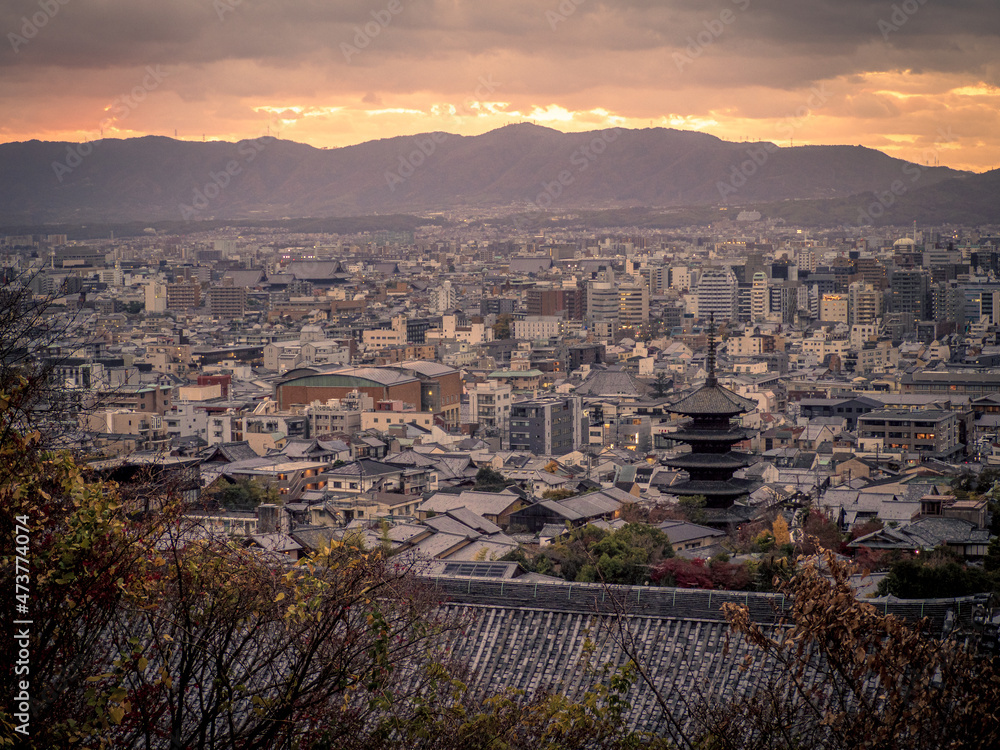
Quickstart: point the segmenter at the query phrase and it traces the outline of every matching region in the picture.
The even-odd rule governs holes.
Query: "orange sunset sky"
[[[266,134],[328,148],[435,130],[472,135],[525,119],[565,131],[658,126],[702,131],[730,140],[769,140],[781,144],[862,144],[908,160],[976,171],[1000,168],[1000,4],[999,0],[874,2],[865,0],[383,0],[8,0],[0,4],[0,143],[33,139],[78,141],[155,134],[181,138],[237,140]]]

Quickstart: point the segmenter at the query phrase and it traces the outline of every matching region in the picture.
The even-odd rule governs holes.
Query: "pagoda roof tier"
[[[748,494],[758,486],[753,480],[732,478],[727,480],[691,480],[671,485],[668,490],[670,495],[679,496],[705,496],[708,505],[718,504],[719,501],[731,500]]]
[[[731,428],[727,430],[709,430],[693,429],[689,428],[670,433],[665,433],[663,437],[671,440],[688,443],[709,443],[730,444],[746,440],[752,436],[753,431],[743,428]]]
[[[678,469],[707,469],[734,470],[748,466],[754,462],[754,458],[746,454],[734,452],[726,453],[689,453],[661,460],[661,464]]]
[[[751,411],[757,407],[756,402],[745,398],[722,386],[716,384],[713,377],[708,384],[704,385],[688,396],[675,403],[665,407],[666,411],[673,413],[691,416],[700,415],[706,415],[733,416]]]

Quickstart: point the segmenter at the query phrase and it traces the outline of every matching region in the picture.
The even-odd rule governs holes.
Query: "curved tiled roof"
[[[691,480],[674,484],[668,488],[669,494],[677,496],[690,496],[703,495],[707,497],[730,498],[746,494],[756,488],[756,483],[751,480],[733,478],[726,480]]]
[[[744,454],[733,452],[719,454],[699,453],[689,453],[661,460],[663,464],[672,468],[688,469],[692,468],[697,469],[701,468],[708,469],[727,469],[736,470],[750,465],[755,459]]]
[[[651,391],[651,387],[633,376],[627,372],[619,370],[596,370],[574,390],[574,395],[601,397],[618,396],[643,397]]]
[[[693,429],[681,429],[671,433],[666,433],[666,437],[672,440],[693,443],[735,443],[749,438],[753,432],[744,428],[735,427],[727,430]]]
[[[688,415],[705,415],[709,414],[728,415],[734,415],[744,413],[754,409],[758,406],[754,401],[747,399],[720,385],[707,383],[689,395],[666,407],[665,410],[674,413]]]

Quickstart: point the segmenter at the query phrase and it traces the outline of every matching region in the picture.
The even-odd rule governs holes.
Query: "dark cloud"
[[[393,125],[409,132],[448,126],[449,106],[466,113],[484,74],[502,82],[490,100],[505,102],[520,115],[557,105],[583,116],[597,108],[635,120],[675,116],[708,123],[734,118],[766,121],[792,117],[817,85],[831,88],[820,112],[830,119],[825,136],[854,135],[849,123],[893,123],[899,132],[924,138],[933,120],[956,114],[982,128],[985,140],[997,138],[984,130],[998,123],[990,101],[943,97],[950,88],[983,83],[1000,86],[1000,4],[995,0],[507,0],[69,0],[45,0],[50,13],[36,0],[3,0],[0,11],[0,137],[34,128],[47,132],[91,128],[109,102],[138,83],[147,65],[162,65],[172,73],[128,122],[138,133],[174,107],[177,119],[192,128],[239,134],[260,116],[257,107],[305,107],[310,114],[287,115],[301,129],[323,121],[318,112],[342,108],[434,111],[439,120]],[[363,139],[371,121],[338,123],[336,132]],[[911,100],[881,89],[911,85],[920,83]]]

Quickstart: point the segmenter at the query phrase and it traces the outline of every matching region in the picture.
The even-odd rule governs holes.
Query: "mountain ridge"
[[[896,180],[908,181],[906,169],[920,177],[907,199],[948,179],[958,185],[981,176],[944,167],[922,167],[862,146],[812,146],[780,147],[770,142],[732,143],[704,133],[662,128],[629,129],[615,128],[571,134],[524,122],[470,137],[436,131],[369,141],[352,146],[324,149],[268,136],[233,143],[185,141],[155,135],[78,144],[34,140],[0,145],[0,221],[8,224],[89,221],[141,221],[349,216],[384,213],[416,213],[448,209],[505,207],[519,211],[628,207],[737,206],[796,200],[839,200],[889,189]],[[977,194],[974,184],[960,192]]]

